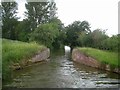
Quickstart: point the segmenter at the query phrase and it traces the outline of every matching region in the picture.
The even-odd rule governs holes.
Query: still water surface
[[[114,73],[104,72],[106,71],[101,71],[97,69],[85,66],[86,65],[78,64],[74,62],[70,59],[70,52],[68,51],[64,53],[64,51],[54,51],[56,52],[52,53],[50,58],[48,61],[44,62],[37,63],[32,66],[26,68],[22,70],[16,71],[13,74],[13,78],[11,83],[4,86],[7,87],[16,87],[21,88],[19,87],[32,88],[107,88],[105,87],[112,88],[118,88],[118,85],[120,85],[119,80],[118,78],[117,80],[118,75]]]

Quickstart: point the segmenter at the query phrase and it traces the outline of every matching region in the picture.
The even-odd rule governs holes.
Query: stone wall
[[[38,62],[43,60],[47,60],[47,59],[50,55],[50,49],[46,48],[48,49],[46,49],[41,52],[42,51],[38,52],[38,54],[31,59],[31,62]]]
[[[50,50],[51,49],[47,48],[43,50],[38,52],[37,54],[30,59],[26,60],[27,59],[23,60],[22,60],[18,63],[14,63],[11,65],[10,66],[11,69],[14,70],[18,70],[23,68],[27,66],[31,66],[32,64],[37,62],[44,61],[48,60],[48,59],[50,56]]]
[[[80,52],[81,51],[77,49],[73,49],[72,53],[72,57],[73,61],[86,65],[92,67],[101,69],[113,72],[119,73],[120,75],[120,68],[116,68],[118,67],[114,68],[112,67],[108,64],[104,64],[99,61],[94,59],[94,58],[88,56]]]

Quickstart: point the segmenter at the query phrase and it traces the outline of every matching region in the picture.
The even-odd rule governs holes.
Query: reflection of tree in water
[[[103,79],[108,78],[110,78],[115,79],[120,78],[118,74],[106,71],[105,71],[91,67],[78,63],[74,62],[73,64],[77,71],[78,71],[84,75],[86,74],[84,73],[89,73],[88,76],[92,76],[90,77],[95,76],[99,77],[100,75],[100,78],[105,78]],[[102,75],[104,76],[101,76]]]
[[[2,76],[0,72],[0,90],[1,90],[2,86]]]

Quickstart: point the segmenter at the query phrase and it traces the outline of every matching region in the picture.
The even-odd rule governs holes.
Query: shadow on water
[[[2,78],[0,78],[0,90],[2,89]]]
[[[110,73],[93,68],[85,66],[86,65],[79,64],[75,62],[72,61],[70,57],[70,52],[68,49],[67,51],[61,50],[56,50],[51,53],[50,61],[37,63],[32,66],[26,68],[22,70],[16,71],[12,74],[13,76],[13,80],[12,78],[11,83],[4,85],[4,87],[16,87],[36,88],[100,88],[113,87],[117,88],[119,84],[119,79],[116,78],[118,74]]]

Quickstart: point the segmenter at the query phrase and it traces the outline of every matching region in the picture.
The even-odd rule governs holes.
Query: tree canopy
[[[30,26],[31,30],[33,30],[40,24],[46,23],[49,22],[50,19],[54,18],[56,13],[56,8],[57,10],[55,2],[51,2],[47,0],[46,2],[29,2],[29,0],[27,0],[27,4],[25,4],[25,6],[27,10],[25,13],[27,18],[30,22]]]
[[[0,16],[2,16],[2,18],[0,18],[0,23],[2,26],[2,38],[14,39],[27,42],[34,41],[35,41],[38,43],[43,44],[49,47],[50,48],[55,48],[57,49],[66,45],[70,46],[73,50],[73,48],[78,46],[81,47],[92,47],[107,50],[117,51],[119,42],[118,44],[119,35],[114,35],[111,37],[110,37],[106,34],[106,30],[98,29],[92,30],[88,21],[75,21],[71,24],[65,27],[61,20],[56,16],[57,9],[56,4],[54,1],[55,0],[46,0],[46,2],[28,2],[31,0],[27,0],[27,2],[25,5],[26,9],[25,14],[26,18],[21,21],[19,21],[17,15],[18,5],[15,1],[11,2],[1,2],[1,3],[0,7],[2,11],[0,11]]]
[[[2,31],[2,36],[3,38],[16,39],[16,32],[15,28],[17,24],[17,21],[18,19],[16,15],[18,6],[19,5],[15,2],[1,2],[2,8],[2,24],[3,22]]]
[[[61,21],[60,20],[56,18],[56,20],[55,18],[52,22],[39,25],[35,30],[35,31],[31,33],[31,38],[30,39],[31,41],[35,41],[41,44],[43,44],[49,47],[50,48],[52,48],[52,43],[54,42],[56,44],[55,38],[56,40],[60,34],[61,28]]]
[[[66,28],[66,36],[67,36],[66,40],[66,44],[67,44],[72,48],[81,44],[78,42],[77,43],[77,39],[78,39],[80,34],[82,34],[82,32],[86,33],[86,34],[91,32],[89,23],[86,21],[81,21],[83,22],[77,21],[73,22],[70,26],[69,24]]]

